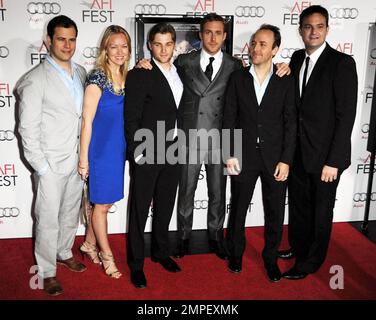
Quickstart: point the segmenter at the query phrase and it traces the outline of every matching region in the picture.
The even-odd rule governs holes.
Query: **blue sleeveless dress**
[[[126,142],[124,132],[124,89],[119,93],[115,93],[112,83],[107,78],[104,72],[99,69],[94,69],[88,74],[85,85],[94,84],[98,86],[102,92],[92,126],[92,134],[90,143],[88,156],[89,160],[89,195],[91,203],[100,204],[111,204],[124,198],[124,173],[126,157]]]

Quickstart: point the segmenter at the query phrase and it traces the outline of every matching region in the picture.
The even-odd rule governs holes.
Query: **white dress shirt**
[[[159,64],[160,63],[153,58],[152,58],[155,63],[162,73],[166,79],[168,83],[173,94],[173,95],[177,109],[179,106],[183,91],[183,85],[177,71],[176,67],[172,64],[171,65],[170,70],[166,70]],[[174,139],[177,135],[177,121],[175,121],[175,125],[173,137]],[[142,158],[142,154],[135,158],[136,163],[137,162]]]
[[[200,59],[200,65],[203,72],[205,72],[206,68],[210,61],[209,58],[212,57],[215,59],[212,64],[213,70],[213,72],[211,80],[213,80],[218,72],[221,66],[223,58],[223,53],[220,49],[215,55],[211,55],[208,53],[203,49],[201,50]]]
[[[326,42],[324,42],[318,49],[314,51],[311,55],[305,54],[305,58],[301,67],[299,75],[299,81],[300,95],[301,97],[302,89],[303,79],[305,67],[305,60],[308,55],[310,59],[309,62],[307,75],[306,82],[307,83],[315,65],[320,56],[324,50],[326,46]]]

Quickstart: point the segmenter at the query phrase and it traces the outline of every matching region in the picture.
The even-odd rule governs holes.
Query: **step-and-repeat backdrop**
[[[129,32],[132,38],[132,49],[134,54],[135,24],[135,15],[143,13],[153,14],[160,17],[166,14],[185,14],[191,16],[198,16],[210,12],[234,16],[233,55],[248,61],[248,44],[251,34],[263,23],[271,23],[281,28],[282,44],[274,62],[288,62],[293,52],[303,45],[298,33],[299,14],[305,8],[313,4],[320,4],[327,8],[330,14],[330,32],[327,39],[331,46],[340,51],[353,56],[356,61],[359,80],[359,89],[357,117],[352,136],[353,146],[352,165],[343,175],[338,189],[334,221],[351,221],[363,219],[368,176],[370,169],[370,157],[366,149],[376,61],[376,32],[372,28],[376,15],[376,3],[371,0],[356,1],[350,0],[306,1],[284,0],[233,0],[186,0],[182,1],[156,0],[152,2],[139,0],[57,0],[32,2],[28,0],[0,0],[0,238],[30,237],[32,233],[33,215],[33,186],[30,171],[20,152],[20,141],[16,134],[17,112],[14,91],[16,83],[23,74],[44,59],[48,49],[44,43],[47,22],[56,15],[63,14],[69,16],[77,23],[79,30],[76,53],[73,60],[85,67],[88,71],[94,66],[97,47],[102,32],[108,25],[117,24],[124,26]],[[204,167],[201,172],[195,199],[194,229],[205,229],[207,205],[206,175]],[[114,204],[109,213],[109,233],[126,233],[128,196]],[[260,186],[258,182],[249,210],[246,226],[262,226],[264,221]],[[375,219],[376,183],[373,189],[370,219]],[[124,176],[126,183],[124,194],[128,194],[129,173],[127,169]],[[170,225],[170,230],[176,230],[176,211]],[[151,229],[152,206],[146,228],[146,232]],[[226,209],[229,213],[230,192],[228,187]],[[82,234],[84,230],[81,224],[77,234]],[[134,55],[131,68],[134,63]]]

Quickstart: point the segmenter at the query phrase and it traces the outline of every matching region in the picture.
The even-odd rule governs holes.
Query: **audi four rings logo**
[[[88,47],[84,48],[83,52],[83,56],[86,58],[96,58],[98,56],[99,52],[99,48],[97,47]]]
[[[332,9],[330,14],[331,18],[338,19],[354,19],[357,17],[358,17],[359,12],[357,8],[336,8]]]
[[[11,141],[15,139],[15,136],[13,131],[9,130],[0,130],[0,141]]]
[[[376,48],[375,48],[371,50],[371,54],[370,55],[372,59],[376,59]]]
[[[281,50],[281,54],[280,54],[282,58],[291,58],[293,53],[297,50],[299,49],[297,48],[284,48]]]
[[[208,200],[195,200],[194,203],[194,209],[207,209],[208,207]]]
[[[361,132],[364,133],[369,133],[369,125],[367,122],[365,125],[364,123],[361,129]]]
[[[365,202],[367,199],[367,194],[365,193],[355,193],[353,199],[354,202]],[[371,201],[376,201],[376,192],[372,192],[374,193],[371,193],[370,198]]]
[[[235,10],[235,15],[238,17],[263,17],[265,13],[265,8],[261,6],[238,6]]]
[[[31,14],[56,14],[60,13],[61,9],[61,7],[59,3],[53,2],[52,3],[48,2],[29,2],[27,6],[27,12]]]
[[[9,49],[8,48],[4,46],[0,46],[0,58],[4,58],[8,57],[9,53]]]
[[[135,6],[134,12],[137,14],[147,14],[162,15],[166,13],[166,8],[164,5],[160,4],[139,4]]]
[[[4,218],[17,217],[19,216],[20,212],[19,208],[15,207],[10,207],[12,208],[7,207],[5,208],[0,208],[0,218]]]

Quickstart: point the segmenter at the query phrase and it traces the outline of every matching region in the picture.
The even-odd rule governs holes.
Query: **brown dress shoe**
[[[72,257],[72,258],[65,260],[57,260],[57,264],[66,266],[69,269],[74,272],[82,272],[86,270],[87,269],[85,265],[79,262]]]
[[[52,296],[56,296],[61,294],[62,292],[63,294],[63,290],[60,284],[57,280],[56,277],[48,277],[50,278],[45,278],[43,281],[43,289],[48,295]]]

